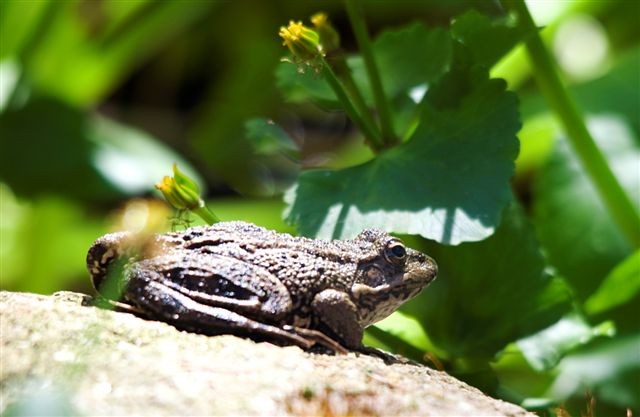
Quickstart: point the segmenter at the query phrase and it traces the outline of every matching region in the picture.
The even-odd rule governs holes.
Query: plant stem
[[[376,152],[383,147],[382,139],[379,131],[373,122],[365,117],[363,117],[358,113],[340,81],[331,67],[325,59],[321,57],[321,61],[323,65],[323,72],[325,77],[339,100],[343,106],[345,111],[350,119],[357,125],[365,136],[367,142],[371,147]]]
[[[212,225],[221,221],[220,220],[205,204],[201,207],[196,209],[191,210],[203,219],[208,225]]]
[[[517,13],[520,19],[520,23],[533,33],[525,43],[530,58],[534,65],[534,74],[546,99],[560,121],[579,160],[590,178],[602,200],[618,227],[635,248],[640,247],[640,217],[628,196],[614,175],[587,128],[578,108],[561,81],[552,58],[539,35],[534,22],[523,0],[507,0],[506,4]]]
[[[391,146],[397,143],[398,139],[394,132],[390,105],[384,92],[379,72],[372,51],[371,43],[366,26],[366,24],[362,16],[359,0],[345,0],[346,8],[354,33],[357,42],[364,61],[366,70],[371,86],[379,116],[383,142],[384,146]]]

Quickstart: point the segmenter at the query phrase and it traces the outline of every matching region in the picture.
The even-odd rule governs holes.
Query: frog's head
[[[406,247],[401,240],[386,233],[378,230],[365,230],[354,240],[359,241],[371,242],[373,249],[371,255],[361,261],[358,265],[357,277],[351,289],[352,297],[358,309],[359,321],[361,326],[366,327],[386,317],[396,310],[401,304],[417,295],[420,291],[436,278],[437,272],[437,266],[434,260],[425,254]]]

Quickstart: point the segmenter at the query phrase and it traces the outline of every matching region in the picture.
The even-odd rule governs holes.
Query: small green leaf
[[[418,319],[426,330],[431,341],[454,358],[484,358],[489,359],[511,342],[541,330],[555,322],[570,308],[570,292],[562,280],[551,276],[545,270],[545,263],[531,226],[519,207],[514,203],[504,212],[503,221],[493,236],[481,242],[465,243],[455,247],[440,245],[430,242],[422,249],[436,260],[439,272],[436,281],[417,297],[406,305],[405,311]]]
[[[425,113],[426,119],[418,127],[411,140],[391,149],[362,165],[335,171],[326,170],[308,171],[301,174],[297,186],[289,191],[285,197],[288,204],[286,220],[297,225],[303,235],[327,238],[353,237],[364,228],[375,227],[400,233],[416,234],[447,244],[481,240],[491,235],[499,222],[502,209],[510,200],[509,180],[513,173],[518,144],[515,134],[520,127],[515,96],[505,91],[503,81],[477,79],[472,93],[463,100],[459,108]]]
[[[398,311],[397,311],[385,319],[375,324],[374,326],[381,330],[391,334],[401,339],[407,343],[425,352],[433,348],[424,330],[420,324],[415,318]]]
[[[287,100],[294,103],[301,103],[309,100],[323,107],[333,109],[338,108],[338,102],[334,92],[322,76],[311,69],[302,69],[292,62],[281,62],[276,69],[277,86],[284,94]]]
[[[385,93],[390,97],[395,97],[403,93],[407,94],[411,88],[434,82],[449,69],[453,49],[450,35],[445,29],[437,28],[430,30],[422,23],[416,23],[397,30],[387,30],[378,37],[373,44],[373,51],[380,71]]]
[[[613,270],[604,280],[600,286],[587,300],[584,305],[584,310],[590,314],[598,314],[608,310],[614,307],[627,302],[638,296],[640,292],[640,249],[619,264]]]
[[[252,145],[255,152],[260,155],[272,155],[280,153],[297,157],[298,147],[290,136],[278,125],[272,121],[261,118],[258,118],[245,121],[245,127],[248,139]]]
[[[531,366],[538,371],[544,371],[552,368],[570,351],[574,349],[578,346],[586,344],[595,337],[602,336],[613,336],[615,332],[615,328],[611,322],[606,322],[594,327],[590,326],[580,315],[573,313],[563,318],[556,323],[540,332],[526,338],[519,340],[517,344]]]
[[[194,168],[180,155],[146,132],[101,116],[95,116],[87,119],[86,140],[91,143],[92,148],[90,161],[100,175],[121,192],[131,195],[135,195],[153,190],[153,185],[166,174],[167,168],[173,164],[177,164],[184,173],[194,180],[198,188],[205,191],[203,186],[204,182]]]

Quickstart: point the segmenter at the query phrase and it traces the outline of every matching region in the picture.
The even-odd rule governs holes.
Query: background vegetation
[[[596,415],[625,415],[625,409],[640,409],[640,255],[633,216],[640,210],[640,3],[633,1],[536,2],[529,6],[546,44],[559,63],[559,72],[608,165],[634,208],[630,223],[610,186],[596,188],[599,176],[588,176],[558,119],[563,113],[544,82],[549,70],[529,61],[523,46],[537,35],[497,1],[365,2],[364,12],[397,140],[386,151],[366,146],[331,89],[312,67],[300,74],[297,65],[279,60],[288,53],[276,33],[291,19],[305,21],[322,8],[340,32],[342,46],[366,105],[381,111],[342,2],[262,1],[9,1],[0,2],[0,272],[2,289],[48,293],[63,289],[91,292],[83,258],[97,236],[124,227],[168,228],[168,210],[153,187],[175,162],[202,185],[210,206],[222,220],[246,220],[274,229],[327,238],[350,237],[364,227],[377,226],[404,235],[409,244],[434,256],[440,267],[439,279],[405,309],[368,331],[366,341],[438,366],[490,393],[544,414],[579,415],[595,399]]]

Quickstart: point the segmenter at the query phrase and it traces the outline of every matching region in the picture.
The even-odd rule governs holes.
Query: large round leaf
[[[297,185],[285,196],[289,205],[286,215],[287,221],[297,224],[301,234],[327,238],[341,238],[352,237],[368,226],[401,233],[416,234],[447,244],[481,240],[491,235],[499,222],[502,209],[510,201],[509,180],[513,173],[519,143],[515,135],[520,126],[515,95],[505,91],[504,81],[486,79],[476,80],[471,92],[461,100],[458,107],[440,111],[429,108],[423,113],[422,122],[410,141],[386,151],[365,164],[338,171],[322,170],[301,173]]]

